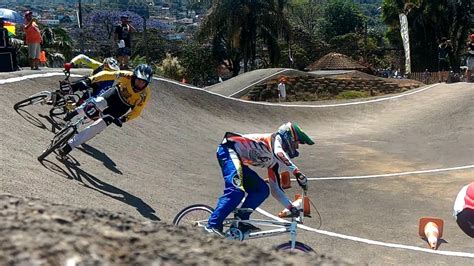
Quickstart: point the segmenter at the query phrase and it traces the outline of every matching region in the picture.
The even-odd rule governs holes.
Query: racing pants
[[[124,115],[130,110],[130,106],[124,103],[121,99],[118,91],[116,88],[112,87],[105,92],[100,96],[94,99],[93,101],[97,109],[105,115],[110,115],[115,118],[119,118]],[[68,141],[68,145],[72,148],[74,148],[86,142],[104,130],[112,122],[106,122],[103,118],[99,118],[99,119],[81,131]],[[85,116],[84,108],[86,104],[85,103],[76,109],[79,117]]]
[[[456,218],[456,221],[458,225],[462,230],[463,232],[472,238],[474,238],[474,209],[465,208],[465,209],[458,214]]]
[[[222,224],[225,218],[237,207],[244,197],[246,191],[248,194],[241,207],[255,209],[269,196],[269,190],[268,186],[262,178],[254,171],[247,166],[243,165],[239,157],[229,143],[219,145],[217,152],[217,156],[222,172],[225,184],[224,192],[217,202],[217,206],[209,218],[207,227],[212,228],[216,228],[222,231]],[[243,220],[248,220],[250,215],[248,212],[239,216]]]

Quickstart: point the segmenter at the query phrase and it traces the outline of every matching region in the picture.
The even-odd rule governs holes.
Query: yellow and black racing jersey
[[[132,72],[128,71],[117,71],[113,72],[109,71],[102,71],[88,78],[91,82],[92,86],[102,82],[109,83],[113,80],[113,86],[117,86],[119,94],[123,102],[131,106],[131,112],[126,115],[128,121],[139,116],[147,103],[151,94],[151,90],[148,86],[140,92],[134,92],[132,85]]]

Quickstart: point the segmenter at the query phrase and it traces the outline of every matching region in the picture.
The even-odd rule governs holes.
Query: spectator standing
[[[118,48],[117,58],[119,59],[120,67],[122,69],[128,69],[130,68],[128,64],[129,62],[129,58],[131,55],[131,33],[137,30],[133,27],[130,23],[129,17],[127,15],[123,15],[119,18],[121,19],[121,23],[115,27],[114,36],[114,40]]]
[[[470,35],[470,41],[468,45],[468,51],[466,63],[467,64],[466,81],[469,82],[472,80],[472,76],[474,71],[474,33]]]
[[[430,77],[430,73],[429,73],[428,69],[424,69],[426,70],[423,72],[422,78],[422,82],[425,84],[429,84]]]
[[[286,84],[286,80],[283,76],[281,79],[280,77],[280,83],[279,81],[278,87],[279,101],[282,102],[286,101],[286,87],[285,82]]]
[[[442,37],[440,43],[438,47],[438,72],[439,82],[443,81],[441,72],[444,71],[449,71],[450,66],[449,65],[449,59],[450,47],[448,41],[446,37]]]
[[[4,22],[3,18],[0,18],[0,48],[6,48],[10,46],[10,42],[9,38],[8,31],[5,27],[4,29]]]
[[[462,231],[472,238],[474,238],[474,182],[464,186],[459,192],[455,200],[453,210],[453,214],[459,227],[460,227]]]
[[[6,52],[11,54],[11,70],[18,70],[19,68],[17,62],[17,52],[15,48],[12,45],[10,41],[10,37],[7,29],[4,27],[5,23],[4,19],[0,17],[0,52],[2,53]],[[1,63],[5,63],[7,62],[3,62]]]
[[[28,46],[28,50],[30,66],[32,70],[39,70],[40,59],[41,47],[42,39],[40,31],[35,18],[34,20],[32,11],[26,11],[24,16],[25,20],[24,30],[25,32],[25,42]]]

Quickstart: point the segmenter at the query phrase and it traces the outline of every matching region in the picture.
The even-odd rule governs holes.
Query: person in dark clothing
[[[442,37],[440,43],[438,47],[438,64],[439,82],[442,82],[443,80],[441,72],[444,71],[450,71],[449,55],[452,51],[452,47],[450,43],[446,37]]]
[[[5,23],[3,18],[0,18],[0,52],[5,53],[10,53],[9,62],[3,62],[4,64],[6,63],[7,65],[4,65],[0,68],[5,69],[2,71],[6,71],[17,70],[18,68],[17,61],[16,57],[17,53],[16,49],[12,47],[10,41],[10,37],[7,29],[5,28],[4,27]]]
[[[472,75],[474,71],[474,33],[470,35],[470,41],[468,44],[468,50],[466,62],[467,67],[466,76],[466,80],[467,82],[471,82],[473,78],[472,79]]]
[[[5,27],[4,29],[4,22],[3,18],[0,18],[0,48],[5,48],[10,46],[10,42],[9,38],[8,31]]]
[[[116,26],[114,33],[114,41],[118,47],[118,51],[117,56],[119,60],[121,69],[127,69],[129,68],[128,64],[131,53],[131,33],[135,31],[135,29],[130,23],[129,17],[126,15],[121,15],[121,24]]]

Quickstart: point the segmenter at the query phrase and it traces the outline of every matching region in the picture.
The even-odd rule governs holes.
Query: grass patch
[[[350,99],[365,98],[370,96],[368,92],[362,91],[347,90],[340,93],[336,96],[336,99]]]

